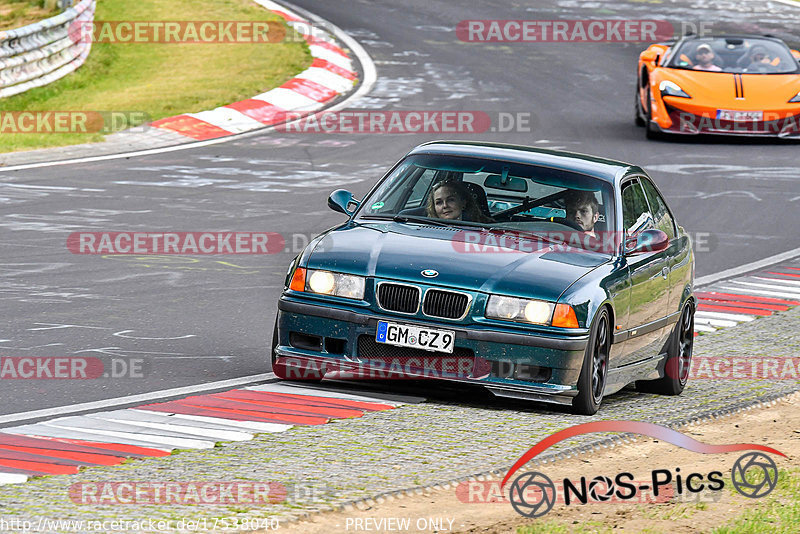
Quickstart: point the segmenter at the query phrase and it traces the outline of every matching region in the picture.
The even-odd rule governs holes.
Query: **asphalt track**
[[[325,206],[328,193],[341,186],[363,195],[389,165],[418,143],[443,137],[436,134],[374,135],[269,133],[203,148],[136,158],[17,171],[0,175],[0,356],[92,356],[142,360],[143,377],[72,381],[46,380],[4,380],[0,389],[0,415],[265,373],[275,311],[287,264],[309,238],[343,219]],[[629,161],[647,168],[667,196],[680,224],[698,238],[697,276],[708,275],[800,247],[800,191],[796,166],[797,143],[721,139],[650,143],[633,123],[632,108],[636,59],[642,43],[475,44],[459,42],[453,28],[463,19],[667,19],[679,28],[682,22],[705,23],[716,31],[773,32],[798,47],[800,10],[775,2],[674,1],[665,3],[544,1],[522,3],[413,1],[401,4],[385,1],[305,1],[296,4],[322,16],[357,38],[376,62],[379,80],[372,92],[353,107],[377,110],[475,110],[489,113],[531,113],[531,130],[446,137],[516,143],[588,153]],[[67,234],[80,230],[200,231],[211,230],[271,231],[285,235],[288,250],[270,256],[224,256],[116,259],[70,254],[65,245]]]

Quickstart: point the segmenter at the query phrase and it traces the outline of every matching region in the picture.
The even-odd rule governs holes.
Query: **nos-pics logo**
[[[634,474],[624,471],[613,476],[600,475],[588,480],[585,476],[577,480],[564,479],[556,483],[543,473],[534,471],[526,472],[516,477],[510,486],[509,499],[512,506],[519,514],[532,518],[544,516],[552,509],[557,500],[561,500],[567,505],[578,503],[586,504],[590,501],[603,502],[615,499],[624,501],[634,499],[640,491],[651,490],[655,497],[666,490],[679,494],[722,490],[725,485],[722,471],[684,473],[677,467],[673,469],[655,469],[651,471],[648,484],[634,483]],[[768,495],[777,484],[778,474],[777,464],[766,452],[786,457],[781,452],[766,446],[751,444],[710,445],[693,439],[672,429],[650,423],[623,421],[602,421],[573,426],[549,436],[530,449],[510,468],[500,486],[504,486],[521,467],[554,444],[578,435],[599,432],[620,432],[640,434],[664,441],[691,451],[705,454],[722,453],[746,450],[751,451],[737,458],[731,470],[731,483],[738,492],[748,498],[759,498]]]

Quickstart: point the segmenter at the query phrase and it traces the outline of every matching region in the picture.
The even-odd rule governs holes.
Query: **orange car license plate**
[[[717,119],[736,122],[757,122],[763,120],[763,111],[747,111],[725,110],[720,109],[717,113]]]

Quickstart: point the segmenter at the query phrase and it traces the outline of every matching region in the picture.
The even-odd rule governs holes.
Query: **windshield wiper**
[[[425,217],[416,216],[410,215],[396,215],[392,217],[392,221],[404,223],[410,222],[422,224],[430,224],[438,226],[448,226],[448,224],[437,219],[433,219]]]
[[[422,216],[396,214],[398,215],[368,215],[362,216],[363,219],[372,220],[391,220],[395,222],[425,224],[439,226],[476,226],[481,228],[485,228],[482,223],[468,221],[444,219],[430,218]]]

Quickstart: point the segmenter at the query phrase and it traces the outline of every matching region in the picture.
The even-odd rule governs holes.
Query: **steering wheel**
[[[546,219],[549,221],[554,222],[571,227],[572,228],[577,231],[584,232],[584,229],[575,221],[561,217],[553,217]]]

